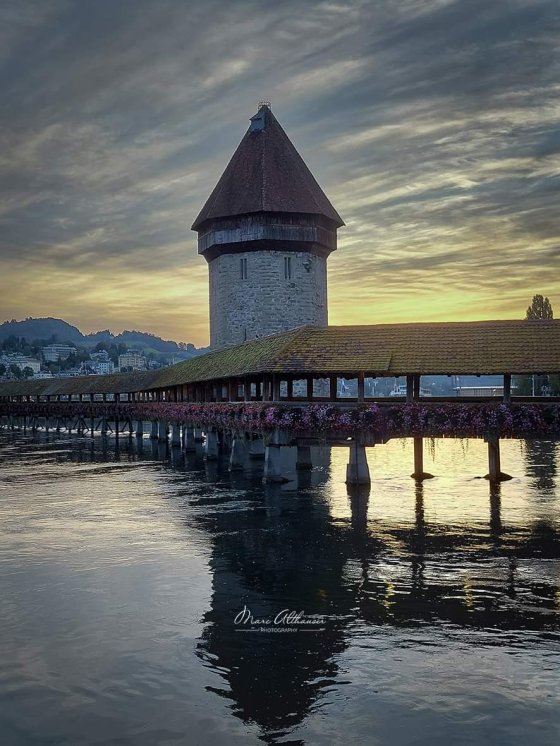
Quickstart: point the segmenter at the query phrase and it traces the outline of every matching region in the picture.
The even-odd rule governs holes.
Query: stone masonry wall
[[[209,265],[210,319],[211,345],[213,349],[287,330],[306,324],[327,326],[327,274],[326,259],[307,252],[285,252],[274,250],[224,254],[211,261]],[[285,278],[285,257],[291,257],[291,279]],[[242,278],[241,261],[246,260],[247,279]]]

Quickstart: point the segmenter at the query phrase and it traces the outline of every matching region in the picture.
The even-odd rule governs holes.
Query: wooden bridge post
[[[168,422],[161,420],[158,423],[158,442],[162,443],[167,442],[168,434]]]
[[[264,441],[262,437],[258,437],[256,438],[252,438],[249,447],[249,458],[253,460],[256,459],[261,459],[265,458],[265,450]]]
[[[229,471],[236,471],[243,470],[246,464],[248,457],[247,441],[244,433],[235,432],[232,440],[229,464]]]
[[[406,378],[407,383],[406,384],[406,402],[409,403],[413,401],[414,397],[414,375],[407,375]]]
[[[370,473],[365,450],[365,446],[361,445],[357,439],[353,439],[349,445],[349,461],[346,472],[346,483],[353,485],[367,485],[371,484]]]
[[[195,444],[196,443],[203,443],[204,441],[203,433],[201,428],[194,428],[193,435]]]
[[[511,374],[505,374],[503,378],[503,399],[504,403],[511,403]]]
[[[289,481],[286,475],[287,469],[287,451],[291,450],[288,444],[288,438],[285,432],[276,429],[271,435],[266,445],[263,482],[281,484]]]
[[[494,483],[508,480],[512,478],[510,475],[506,474],[501,471],[500,446],[498,435],[492,434],[488,434],[485,438],[488,445],[488,474],[484,477],[490,481],[490,483]]]
[[[204,458],[208,461],[213,460],[217,460],[219,451],[218,434],[215,429],[210,428],[205,432],[206,437],[204,447]]]
[[[411,477],[417,480],[421,480],[433,478],[433,475],[424,471],[424,441],[423,437],[413,437],[414,459],[414,471]]]
[[[137,420],[136,427],[136,436],[137,438],[141,438],[143,437],[144,429],[144,425],[143,420]]]
[[[158,436],[158,424],[157,420],[152,420],[151,423],[150,439],[153,440],[157,440]]]
[[[299,470],[312,470],[313,466],[311,456],[311,447],[308,445],[303,445],[297,444],[297,453],[296,468]]]
[[[189,426],[184,426],[184,452],[196,452],[196,447],[194,435],[194,429]]]
[[[171,447],[181,447],[180,428],[178,424],[172,424]]]
[[[364,372],[359,372],[357,380],[357,398],[358,402],[363,402],[365,394],[365,376]]]

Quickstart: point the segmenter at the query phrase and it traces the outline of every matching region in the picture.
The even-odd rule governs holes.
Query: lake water
[[[418,486],[411,477],[412,443],[397,440],[367,451],[373,480],[370,494],[348,495],[344,483],[346,451],[313,451],[314,469],[285,486],[262,486],[262,462],[253,462],[244,473],[227,473],[227,462],[205,464],[200,454],[186,457],[144,439],[141,449],[123,437],[116,452],[114,440],[0,433],[0,745],[116,745],[355,744],[403,746],[451,744],[556,745],[560,740],[560,449],[557,443],[502,442],[502,469],[515,477],[492,492],[483,476],[487,470],[485,445],[479,441],[438,441],[427,449],[425,468],[437,477]],[[294,627],[273,620],[282,609],[304,613]],[[246,607],[263,624],[241,625],[238,614]]]

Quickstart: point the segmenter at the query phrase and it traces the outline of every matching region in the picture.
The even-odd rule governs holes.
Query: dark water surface
[[[3,431],[0,440],[0,746],[130,744],[135,746],[260,744],[495,744],[533,746],[560,744],[560,446],[548,442],[504,442],[501,467],[515,477],[493,492],[480,476],[487,472],[483,442],[440,441],[425,468],[438,476],[418,487],[409,476],[412,469],[411,445],[397,440],[368,452],[373,479],[371,494],[349,497],[344,484],[345,450],[314,452],[315,467],[284,487],[262,487],[262,463],[253,463],[244,474],[228,474],[227,463],[205,464],[200,456],[166,452],[144,439],[142,449],[122,438],[120,446],[76,437],[32,437]],[[296,632],[248,630],[233,621],[245,606],[258,618],[272,618],[283,609],[302,611],[316,626],[296,625]]]

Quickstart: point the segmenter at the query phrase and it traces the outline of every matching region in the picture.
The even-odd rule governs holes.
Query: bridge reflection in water
[[[457,443],[446,442],[435,458],[441,478],[419,483],[395,478],[403,452],[399,443],[374,451],[386,459],[380,472],[390,477],[373,481],[372,488],[352,487],[347,495],[336,491],[333,477],[345,467],[343,450],[312,449],[313,469],[298,473],[295,484],[262,486],[258,464],[248,463],[245,472],[227,472],[227,461],[204,462],[202,447],[189,454],[163,443],[122,439],[113,453],[106,441],[102,452],[97,439],[81,445],[70,457],[78,459],[160,459],[178,471],[197,470],[202,480],[214,484],[212,494],[198,498],[198,511],[186,519],[206,534],[211,545],[212,596],[195,653],[223,682],[208,689],[229,703],[232,713],[244,722],[259,726],[262,740],[278,743],[298,730],[351,677],[344,665],[345,653],[360,635],[369,641],[396,629],[415,637],[419,644],[438,645],[438,640],[456,638],[462,646],[472,646],[473,655],[482,647],[535,645],[559,631],[560,595],[560,515],[556,485],[559,446],[548,442],[511,443],[506,458],[524,460],[525,478],[489,486],[481,480],[459,479],[464,458]],[[309,617],[326,618],[322,629],[282,633],[241,630],[234,619],[245,606],[259,619],[272,619],[283,609],[302,611]],[[468,458],[484,464],[484,444],[468,443]],[[246,510],[238,510],[240,495],[255,502]]]

